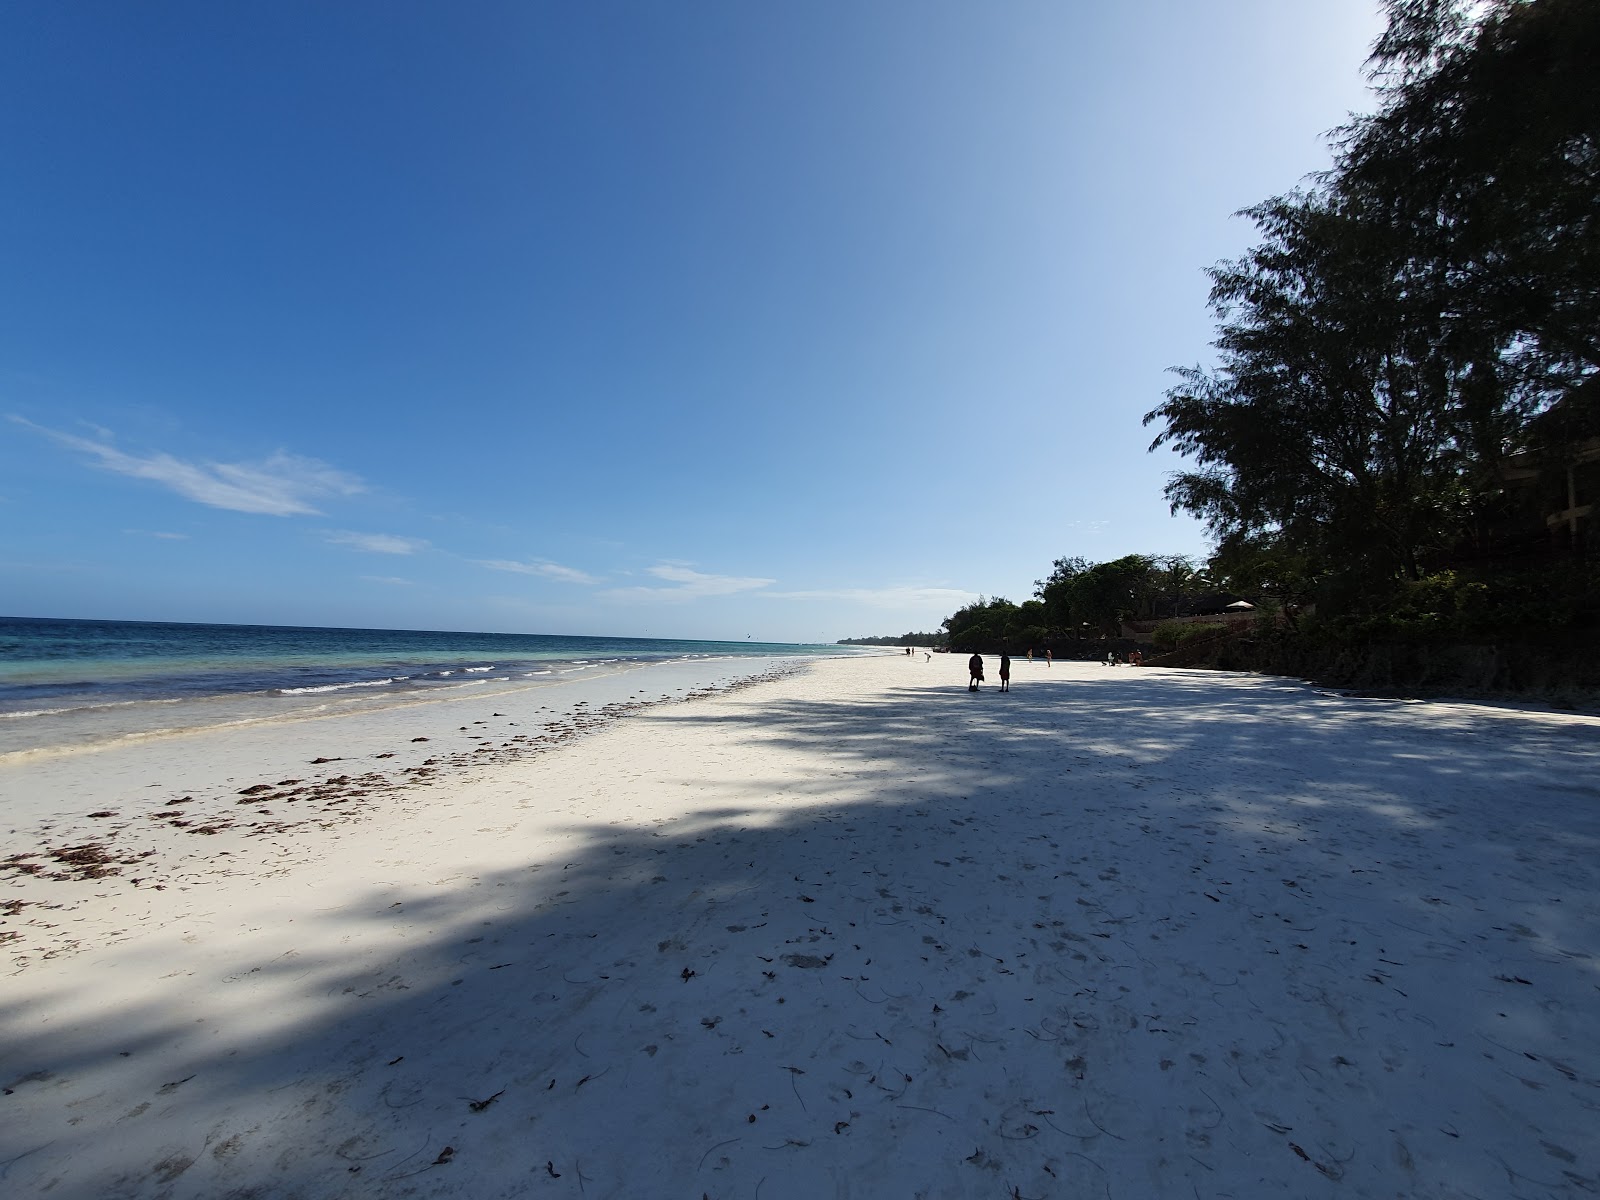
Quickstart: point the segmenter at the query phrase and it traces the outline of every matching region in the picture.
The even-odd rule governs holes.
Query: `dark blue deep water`
[[[0,618],[0,715],[14,721],[75,710],[253,694],[300,697],[362,691],[408,692],[460,686],[464,682],[526,680],[621,664],[677,661],[700,658],[803,656],[841,653],[841,647],[637,638],[16,618]]]

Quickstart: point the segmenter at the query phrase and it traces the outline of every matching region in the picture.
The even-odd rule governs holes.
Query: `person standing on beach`
[[[1053,651],[1047,648],[1046,653],[1047,668],[1053,665]]]
[[[983,667],[983,660],[979,654],[974,653],[969,661],[969,692],[975,692],[979,690],[979,685],[984,678]]]
[[[999,668],[1000,692],[1008,692],[1011,669],[1011,661],[1008,653],[1002,651]]]

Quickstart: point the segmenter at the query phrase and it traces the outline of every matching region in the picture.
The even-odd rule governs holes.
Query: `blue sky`
[[[1375,0],[1159,0],[951,3],[942,0],[646,3],[79,3],[0,10],[0,612],[14,615],[813,640],[929,628],[977,593],[1025,599],[1056,556],[1206,552],[1201,528],[1168,512],[1160,490],[1176,459],[1145,451],[1168,367],[1209,361],[1205,267],[1248,246],[1252,229],[1232,214],[1327,165],[1326,131],[1371,103],[1360,66],[1381,25]]]

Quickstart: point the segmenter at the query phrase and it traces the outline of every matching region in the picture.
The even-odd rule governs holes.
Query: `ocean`
[[[715,676],[756,672],[773,660],[853,653],[851,647],[635,638],[21,618],[0,618],[0,762],[10,756],[182,733],[212,727],[366,711],[460,696],[465,688],[485,695],[550,686],[652,665],[705,663]]]

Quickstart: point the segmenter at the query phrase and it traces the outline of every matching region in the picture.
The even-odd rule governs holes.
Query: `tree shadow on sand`
[[[128,1005],[114,1022],[20,1044],[10,1030],[42,1024],[40,1012],[6,1011],[7,1104],[50,1116],[0,1132],[0,1183],[58,1196],[1110,1196],[1401,1192],[1416,1196],[1578,1194],[1597,1185],[1592,1129],[1600,1099],[1600,876],[1596,722],[1538,714],[1354,699],[1279,680],[1183,672],[1019,670],[1011,694],[918,685],[837,701],[765,701],[764,692],[647,715],[707,749],[697,775],[647,781],[693,797],[674,821],[575,825],[576,851],[410,896],[386,891],[328,921],[361,926],[348,958],[241,963],[238,977],[193,985],[239,996],[231,1019],[197,1032],[157,999]],[[250,1008],[252,986],[302,995],[318,1015],[281,1022]],[[109,1126],[69,1123],[74,1100],[126,1091],[129,1110]]]

